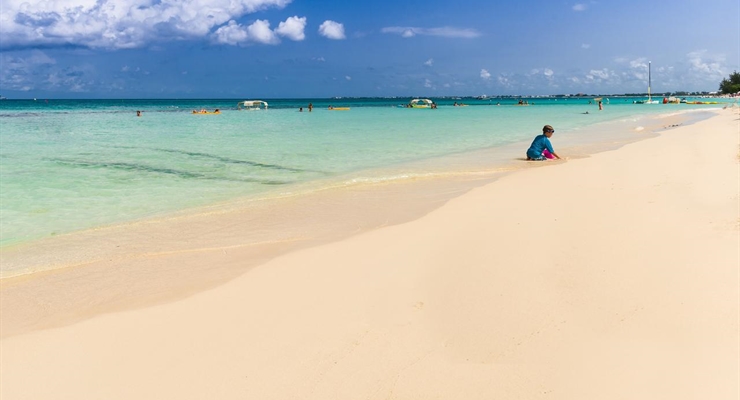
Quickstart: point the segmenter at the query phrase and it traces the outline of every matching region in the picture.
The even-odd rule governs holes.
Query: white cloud
[[[29,91],[35,89],[43,81],[48,81],[47,77],[57,61],[50,57],[40,50],[33,50],[25,56],[12,56],[7,53],[0,52],[0,86],[5,90]]]
[[[319,28],[319,32],[321,35],[330,39],[341,40],[346,38],[343,24],[330,20],[326,20],[321,24]]]
[[[97,85],[94,77],[96,73],[94,66],[83,64],[79,64],[72,67],[63,67],[58,65],[56,60],[39,50],[12,52],[14,54],[22,54],[18,56],[10,56],[9,53],[0,52],[0,86],[5,90],[28,92],[41,89],[55,91],[60,89],[69,92],[86,92]]]
[[[280,23],[278,27],[275,31],[277,34],[288,38],[295,41],[301,41],[305,39],[304,29],[305,29],[307,18],[303,17],[294,16],[289,18],[285,21]]]
[[[623,72],[623,75],[626,80],[631,80],[642,81],[647,82],[648,78],[648,60],[643,57],[630,60],[625,58],[620,58],[615,61],[620,63],[624,63],[628,64],[628,69]]]
[[[5,72],[8,70],[31,70],[39,66],[56,64],[56,60],[50,57],[40,50],[33,50],[25,57],[15,57],[9,56],[5,57],[3,53],[0,53],[0,68]]]
[[[432,86],[432,82],[428,78],[426,79],[425,80],[424,87],[429,88],[433,87]]]
[[[241,26],[232,20],[226,25],[221,27],[214,32],[213,37],[216,42],[221,44],[236,45],[247,41],[248,37],[247,31]]]
[[[433,64],[433,59],[430,58],[430,59],[425,62],[424,65],[428,66],[432,66]]]
[[[583,43],[581,46],[581,48],[586,49],[588,49],[592,46],[589,44]]]
[[[305,18],[290,17],[286,22],[281,22],[279,27],[275,31],[271,30],[269,21],[265,20],[258,20],[250,25],[245,27],[232,20],[227,24],[217,29],[212,35],[213,41],[220,44],[235,45],[242,45],[251,42],[274,45],[280,43],[279,34],[290,38],[293,40],[302,40],[303,30],[300,26],[302,18],[305,25]]]
[[[608,69],[605,68],[601,70],[590,70],[589,75],[588,73],[587,77],[590,76],[590,79],[599,79],[604,80],[609,78],[610,74]]]
[[[481,69],[480,73],[480,77],[483,79],[487,80],[491,78],[491,74],[485,69]]]
[[[56,64],[56,60],[50,57],[45,53],[39,50],[35,50],[24,60],[28,63],[32,65]]]
[[[270,25],[269,21],[263,20],[258,20],[246,28],[248,35],[249,39],[260,43],[267,44],[276,44],[280,42],[276,34],[270,29]]]
[[[463,29],[451,27],[426,28],[412,27],[386,27],[381,29],[381,33],[387,33],[398,34],[405,38],[409,38],[418,35],[434,36],[452,38],[475,38],[481,36],[479,32],[473,29]]]
[[[553,86],[554,82],[554,73],[552,69],[548,68],[532,68],[528,74],[521,74],[524,78],[524,82],[531,82],[536,85],[540,85],[546,82],[542,80],[543,76],[549,86]]]
[[[588,7],[584,4],[578,3],[579,4],[576,4],[571,8],[575,11],[581,12],[579,11],[585,11],[587,8]]]
[[[345,76],[345,79],[349,81],[352,80],[352,77],[348,76]]]
[[[513,84],[512,80],[510,80],[508,76],[502,74],[497,77],[497,79],[498,83],[503,86],[508,88],[513,87]]]
[[[723,73],[722,62],[724,62],[724,56],[715,56],[707,55],[706,50],[700,50],[686,54],[690,65],[690,71],[701,74],[705,78],[714,78],[718,80],[722,78],[724,74]]]
[[[647,70],[648,66],[647,59],[645,58],[639,58],[629,61],[629,64],[631,68],[636,69],[642,69]]]
[[[282,9],[293,0],[219,0],[197,1],[174,0],[168,1],[133,0],[102,0],[48,1],[3,0],[3,5],[0,9],[0,34],[3,38],[3,47],[55,46],[77,45],[94,48],[137,48],[159,41],[189,39],[206,37],[216,28],[251,13],[273,7]],[[238,33],[227,27],[221,34],[222,39],[231,42],[238,40]]]

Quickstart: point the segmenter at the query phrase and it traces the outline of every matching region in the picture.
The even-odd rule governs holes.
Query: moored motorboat
[[[237,108],[240,110],[254,111],[257,110],[268,110],[268,103],[264,101],[260,100],[244,100],[246,101],[241,101],[237,104]]]
[[[428,99],[413,99],[408,103],[408,108],[436,108],[436,105],[432,100]]]

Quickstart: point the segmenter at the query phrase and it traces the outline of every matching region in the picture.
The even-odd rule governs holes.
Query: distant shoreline
[[[534,99],[586,99],[598,97],[620,98],[647,97],[648,93],[618,94],[603,94],[566,94],[544,95],[450,95],[439,96],[429,95],[393,96],[346,96],[324,97],[269,97],[251,96],[256,99],[269,100],[319,100],[352,99],[407,99],[420,98],[443,99],[517,99],[521,98]],[[19,101],[43,101],[48,100],[65,101],[171,101],[226,100],[240,101],[247,97],[167,97],[163,98],[115,97],[85,98],[51,97],[37,96],[35,97],[0,98],[0,100]],[[677,92],[650,93],[652,97],[659,98],[672,96],[677,97],[725,98],[734,99],[739,96],[723,95],[710,92],[686,92],[681,91]]]

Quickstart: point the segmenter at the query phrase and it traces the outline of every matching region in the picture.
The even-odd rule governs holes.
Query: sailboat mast
[[[649,60],[649,66],[648,64],[649,70],[649,76],[648,93],[648,101],[652,100],[651,99],[651,63]]]

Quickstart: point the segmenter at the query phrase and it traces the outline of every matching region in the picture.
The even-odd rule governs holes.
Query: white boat
[[[428,99],[414,99],[409,102],[409,108],[436,108],[435,104],[432,100]]]
[[[268,107],[268,103],[264,101],[260,100],[247,100],[243,101],[240,101],[236,107],[240,110],[247,110],[251,111],[258,110],[266,110]]]
[[[651,99],[651,62],[649,62],[648,67],[649,74],[648,85],[648,99],[646,100],[638,100],[634,101],[634,104],[659,104],[659,101]]]
[[[681,103],[681,99],[678,99],[680,98],[673,96],[669,96],[664,102],[664,104],[677,104]],[[685,98],[684,101],[685,103]]]

